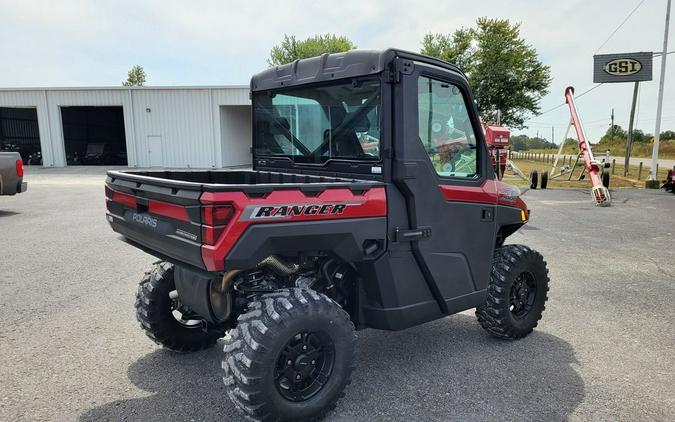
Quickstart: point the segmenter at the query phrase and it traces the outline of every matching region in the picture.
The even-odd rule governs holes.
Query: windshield
[[[321,164],[331,159],[380,161],[380,82],[376,79],[354,79],[325,86],[302,87],[273,92],[256,92],[253,97],[254,127],[254,151],[257,156],[276,156],[287,157],[295,162]]]

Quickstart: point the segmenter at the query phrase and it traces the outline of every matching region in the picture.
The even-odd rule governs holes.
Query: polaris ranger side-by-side
[[[479,118],[465,75],[457,67],[435,59],[398,50],[356,51],[305,59],[264,71],[252,77],[253,170],[217,171],[109,171],[106,183],[107,217],[113,229],[128,242],[162,259],[141,280],[136,299],[137,317],[148,336],[168,349],[185,352],[207,348],[225,335],[223,366],[226,392],[239,409],[255,420],[303,420],[319,418],[335,405],[349,381],[354,361],[355,329],[399,330],[473,308],[484,329],[499,338],[516,339],[529,335],[541,317],[548,291],[547,267],[541,255],[526,246],[504,244],[506,238],[527,222],[529,213],[517,190],[496,180],[487,152]]]

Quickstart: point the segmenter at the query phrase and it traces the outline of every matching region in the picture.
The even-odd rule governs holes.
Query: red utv
[[[436,59],[397,50],[328,54],[265,70],[251,78],[253,121],[253,169],[228,171],[109,171],[106,185],[107,217],[113,229],[131,244],[162,259],[141,281],[136,300],[137,317],[149,338],[169,349],[183,352],[204,349],[225,335],[223,363],[225,390],[237,407],[254,420],[305,420],[318,418],[335,405],[349,381],[354,362],[355,330],[370,328],[397,331],[475,307],[480,325],[497,338],[518,339],[529,334],[540,320],[548,292],[547,266],[540,254],[524,245],[505,244],[505,240],[528,221],[529,213],[517,190],[496,179],[467,79],[457,67]]]

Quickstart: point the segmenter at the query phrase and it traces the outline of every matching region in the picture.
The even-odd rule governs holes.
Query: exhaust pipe
[[[229,318],[232,308],[231,282],[240,271],[238,270],[232,270],[224,274],[220,282],[213,280],[211,283],[209,291],[209,297],[211,310],[217,322],[221,322],[226,320]]]
[[[233,279],[240,273],[240,270],[232,270],[225,273],[220,281],[212,279],[209,291],[209,301],[212,314],[216,322],[222,322],[227,320],[231,313],[233,305],[231,292]],[[261,268],[266,267],[278,275],[287,277],[295,273],[299,270],[299,265],[287,263],[275,255],[271,255],[260,262],[256,267]]]
[[[267,267],[268,268],[278,275],[287,277],[295,273],[299,270],[299,265],[294,263],[292,264],[287,263],[277,256],[275,255],[271,255],[260,262],[257,266],[259,268]]]

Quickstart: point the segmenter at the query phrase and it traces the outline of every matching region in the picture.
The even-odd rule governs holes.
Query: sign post
[[[665,21],[665,26],[663,46],[661,57],[661,72],[660,77],[657,107],[656,126],[655,128],[651,170],[649,179],[646,183],[646,188],[654,188],[658,189],[659,183],[657,173],[660,136],[660,131],[662,111],[663,97],[664,83],[666,67],[667,52],[669,25],[671,5],[671,0],[668,0]]]
[[[628,172],[630,161],[630,156],[632,152],[633,134],[633,129],[635,113],[636,102],[639,90],[639,81],[636,81],[634,85],[633,96],[631,107],[628,130],[624,161],[624,177],[628,176]]]

